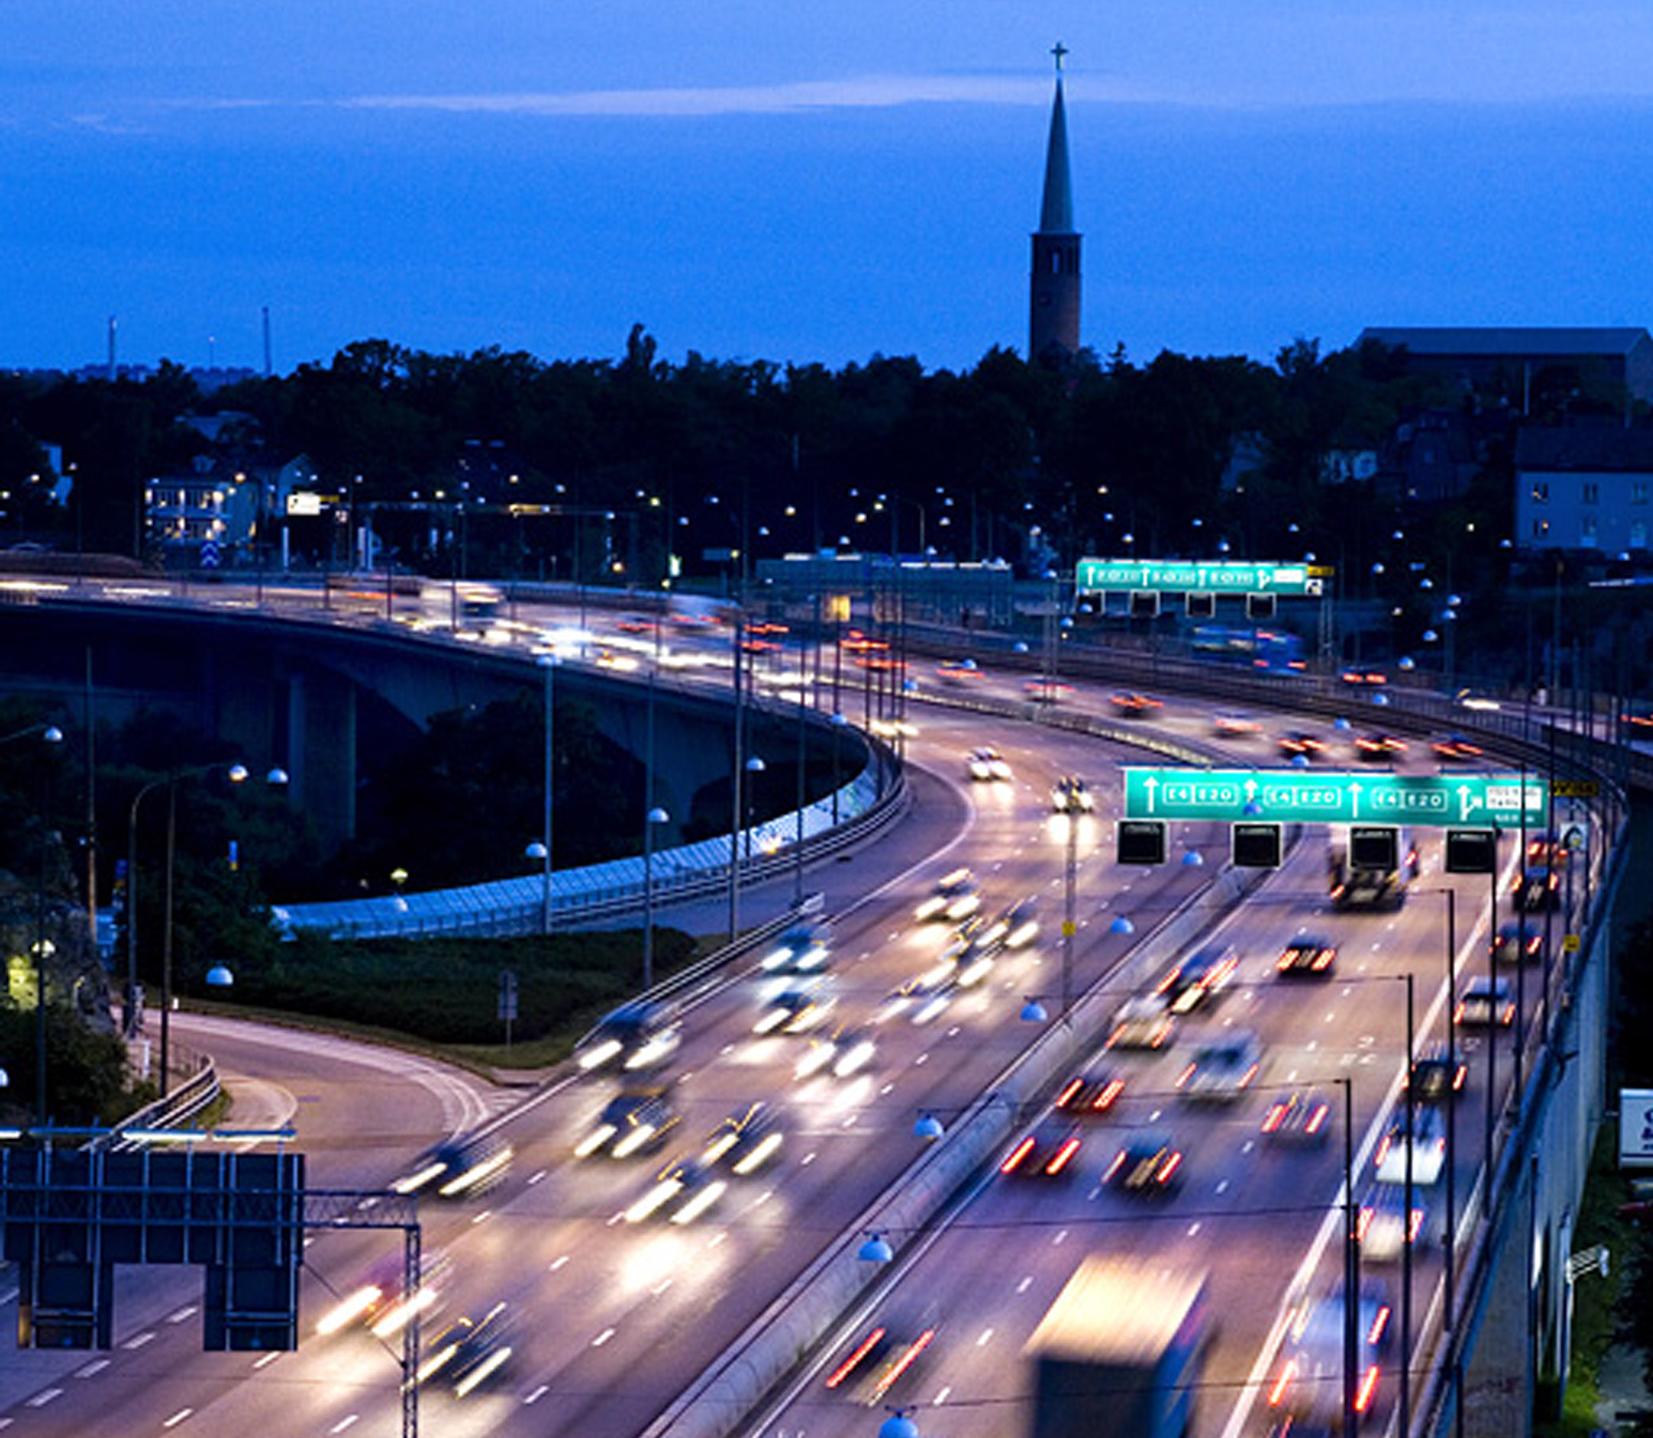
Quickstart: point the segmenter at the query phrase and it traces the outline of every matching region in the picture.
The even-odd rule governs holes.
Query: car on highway
[[[1481,761],[1485,756],[1484,748],[1468,737],[1455,733],[1433,742],[1432,750],[1438,760],[1449,763],[1467,763]]]
[[[847,1079],[860,1072],[875,1058],[877,1050],[874,1039],[862,1030],[845,1026],[829,1034],[812,1035],[806,1049],[794,1064],[794,1077],[801,1080],[819,1075],[834,1079]]]
[[[1507,1027],[1513,1024],[1515,1016],[1515,1006],[1510,983],[1502,978],[1476,977],[1467,983],[1456,1006],[1454,1021],[1463,1027]]]
[[[1074,691],[1073,686],[1068,682],[1052,678],[1037,677],[1026,680],[1023,686],[1025,696],[1038,702],[1054,703],[1071,697]]]
[[[1302,757],[1311,760],[1324,756],[1328,747],[1326,741],[1308,731],[1290,730],[1283,733],[1277,741],[1277,748],[1281,755],[1290,758]]]
[[[1343,668],[1340,672],[1340,680],[1346,685],[1369,688],[1382,687],[1388,683],[1388,675],[1380,670],[1352,666]]]
[[[1406,1243],[1412,1244],[1415,1252],[1422,1243],[1424,1235],[1425,1207],[1415,1199],[1408,1219],[1403,1186],[1374,1181],[1366,1192],[1359,1209],[1356,1222],[1356,1238],[1360,1245],[1362,1261],[1381,1263],[1399,1261]]]
[[[1290,1090],[1273,1098],[1266,1109],[1260,1128],[1261,1135],[1277,1143],[1314,1146],[1326,1142],[1332,1131],[1330,1103],[1320,1091],[1312,1088]]]
[[[971,779],[976,782],[1009,781],[1013,779],[1011,767],[998,750],[990,746],[974,748],[967,757],[967,771]]]
[[[1213,731],[1216,736],[1231,739],[1243,739],[1257,737],[1262,731],[1262,723],[1249,715],[1231,711],[1217,713],[1213,719]]]
[[[1180,1186],[1183,1153],[1175,1147],[1170,1132],[1160,1129],[1139,1129],[1127,1135],[1101,1177],[1101,1183],[1134,1194],[1149,1196],[1169,1195]]]
[[[826,968],[830,959],[830,928],[824,923],[805,921],[787,928],[760,959],[760,967],[765,973],[780,975],[814,973]]]
[[[700,1163],[708,1168],[725,1163],[733,1174],[743,1177],[753,1174],[773,1160],[783,1146],[785,1133],[778,1107],[771,1102],[757,1101],[728,1115],[709,1135],[700,1154]]]
[[[1542,925],[1529,922],[1524,924],[1518,920],[1501,923],[1491,946],[1498,962],[1503,965],[1517,962],[1540,963],[1546,959],[1545,938]]]
[[[441,1198],[471,1197],[487,1191],[502,1179],[514,1156],[512,1145],[498,1134],[460,1135],[442,1141],[425,1150],[407,1173],[392,1184],[394,1191],[405,1196],[430,1192]]]
[[[1552,830],[1541,833],[1529,835],[1526,848],[1528,866],[1555,869],[1562,869],[1566,867],[1571,856],[1566,843]]]
[[[1438,1181],[1444,1168],[1446,1153],[1446,1139],[1439,1111],[1429,1105],[1414,1105],[1414,1122],[1412,1143],[1412,1180],[1415,1186],[1430,1186]],[[1376,1178],[1383,1183],[1404,1184],[1408,1143],[1405,1106],[1401,1103],[1385,1132],[1374,1156]]]
[[[1087,1069],[1069,1079],[1058,1092],[1053,1105],[1057,1111],[1077,1117],[1098,1117],[1110,1112],[1126,1086],[1124,1077],[1111,1069]]]
[[[464,1314],[447,1325],[426,1344],[416,1376],[416,1386],[423,1387],[439,1380],[459,1399],[468,1396],[504,1367],[512,1355],[511,1326],[507,1318],[507,1305],[502,1302],[494,1305],[476,1319]]]
[[[885,1023],[904,1015],[910,1015],[912,1022],[921,1026],[940,1016],[950,1005],[957,994],[960,965],[956,957],[944,956],[940,960],[907,980],[890,992],[874,1016],[874,1023]],[[985,975],[977,964],[972,964],[972,973],[977,982]]]
[[[1413,1063],[1411,1081],[1415,1098],[1420,1102],[1437,1103],[1456,1097],[1464,1091],[1468,1076],[1468,1063],[1454,1051],[1450,1056],[1445,1043],[1436,1043],[1423,1050]]]
[[[659,1172],[654,1182],[624,1213],[625,1222],[635,1224],[658,1218],[677,1226],[683,1226],[695,1222],[713,1207],[728,1190],[728,1182],[700,1159],[678,1156]]]
[[[1254,1033],[1237,1029],[1198,1044],[1180,1072],[1175,1086],[1189,1101],[1227,1103],[1238,1100],[1254,1081],[1260,1069],[1263,1053],[1260,1042]]]
[[[915,908],[915,918],[921,922],[942,920],[957,923],[976,913],[982,902],[979,888],[969,867],[962,867],[951,871],[936,881],[932,893]]]
[[[994,922],[994,927],[1004,926],[1003,944],[1006,949],[1015,950],[1023,948],[1036,938],[1040,929],[1037,913],[1037,896],[1028,896],[1009,905]]]
[[[1153,993],[1135,996],[1124,1002],[1117,1011],[1107,1043],[1107,1048],[1162,1049],[1174,1033],[1175,1021],[1164,994]]]
[[[1083,778],[1072,775],[1065,775],[1058,778],[1052,786],[1050,794],[1052,812],[1063,813],[1073,812],[1088,813],[1094,810],[1094,797]]]
[[[1359,735],[1354,741],[1355,756],[1364,762],[1390,762],[1407,752],[1408,747],[1404,740],[1387,733],[1377,732]]]
[[[1137,691],[1118,691],[1110,694],[1110,701],[1116,713],[1122,717],[1133,718],[1146,718],[1163,707],[1163,701]]]
[[[316,1321],[315,1332],[318,1337],[330,1336],[360,1324],[381,1340],[399,1333],[414,1316],[429,1314],[441,1305],[444,1291],[451,1279],[453,1265],[445,1249],[425,1249],[421,1255],[419,1282],[410,1295],[405,1294],[405,1258],[402,1254],[388,1255],[369,1268],[362,1283],[345,1294]]]
[[[1159,991],[1165,995],[1174,1014],[1184,1015],[1205,1006],[1216,998],[1234,977],[1239,965],[1238,952],[1232,944],[1220,942],[1202,946],[1173,966],[1159,985]]]
[[[1276,972],[1283,977],[1294,978],[1302,977],[1330,978],[1334,973],[1338,950],[1336,943],[1327,936],[1316,933],[1303,932],[1295,936],[1284,945],[1276,961]]]
[[[1305,1294],[1288,1312],[1272,1380],[1265,1392],[1275,1438],[1306,1438],[1313,1433],[1329,1434],[1341,1428],[1344,1402],[1345,1298],[1340,1287],[1317,1294]],[[1372,1416],[1376,1406],[1383,1369],[1382,1357],[1392,1344],[1392,1308],[1386,1286],[1371,1280],[1361,1280],[1357,1311],[1358,1364],[1355,1371],[1354,1406],[1357,1423]]]
[[[974,684],[985,676],[974,659],[944,660],[937,664],[937,677],[944,683],[952,685]]]
[[[870,1407],[882,1404],[904,1380],[910,1385],[921,1366],[924,1354],[931,1350],[940,1330],[939,1310],[936,1304],[925,1304],[910,1309],[896,1308],[877,1317],[855,1331],[854,1338],[828,1372],[823,1386]]]
[[[766,999],[751,1029],[756,1034],[796,1034],[807,1033],[824,1022],[836,1007],[837,995],[827,974],[796,975]]]
[[[1512,885],[1511,896],[1514,903],[1527,912],[1541,912],[1557,906],[1562,876],[1555,868],[1543,865],[1529,865]]]
[[[1067,1119],[1052,1118],[1019,1137],[999,1163],[1000,1175],[1039,1178],[1054,1178],[1072,1175],[1076,1170],[1074,1162],[1082,1146],[1082,1136],[1077,1126]]]
[[[583,1159],[604,1153],[617,1160],[659,1151],[673,1135],[681,1120],[664,1089],[650,1088],[623,1092],[611,1097],[573,1149],[575,1157]]]
[[[575,1056],[578,1067],[587,1073],[613,1064],[630,1072],[662,1066],[675,1054],[681,1042],[681,1030],[662,1005],[638,1000],[613,1010],[576,1046]]]

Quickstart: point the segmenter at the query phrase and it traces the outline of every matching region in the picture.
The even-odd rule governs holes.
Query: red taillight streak
[[[1374,1346],[1379,1343],[1388,1323],[1391,1312],[1389,1306],[1385,1305],[1378,1310],[1367,1336],[1367,1343]]]
[[[1035,1146],[1035,1139],[1030,1136],[1025,1138],[1014,1148],[1001,1165],[1000,1172],[1004,1174],[1010,1174],[1014,1172]]]
[[[1374,1159],[1374,1164],[1381,1166],[1389,1150],[1392,1140],[1389,1134],[1384,1135]]]
[[[1183,1087],[1196,1071],[1196,1065],[1190,1062],[1182,1071],[1175,1082],[1175,1086],[1179,1088]]]
[[[873,1329],[844,1361],[827,1379],[825,1386],[831,1389],[839,1386],[885,1335],[886,1330],[881,1327]]]
[[[1070,1103],[1083,1087],[1083,1078],[1074,1078],[1068,1083],[1057,1097],[1055,1106],[1061,1108]]]
[[[1414,1241],[1421,1226],[1424,1215],[1422,1209],[1413,1209],[1408,1232],[1408,1242]]]
[[[1379,1367],[1373,1364],[1364,1374],[1355,1398],[1355,1412],[1364,1413],[1370,1405],[1379,1377]]]
[[[1306,1125],[1306,1133],[1313,1134],[1319,1131],[1329,1112],[1328,1106],[1323,1104],[1317,1107]]]
[[[1110,1107],[1123,1088],[1123,1080],[1115,1079],[1109,1082],[1093,1102],[1092,1107],[1094,1111],[1103,1111]]]
[[[1330,966],[1334,959],[1336,953],[1335,949],[1322,949],[1316,955],[1313,966],[1316,970],[1322,970]]]
[[[1161,1184],[1167,1183],[1180,1165],[1183,1155],[1179,1152],[1175,1152],[1164,1162],[1156,1176],[1156,1180]]]
[[[1056,1176],[1066,1167],[1080,1147],[1080,1138],[1071,1137],[1064,1141],[1055,1154],[1046,1164],[1045,1171],[1048,1176]]]
[[[1370,1224],[1374,1212],[1369,1208],[1362,1208],[1357,1222],[1356,1233],[1357,1241],[1363,1241]]]
[[[873,1394],[874,1399],[882,1398],[929,1345],[935,1336],[935,1330],[925,1330],[886,1371],[875,1386]]]
[[[1467,1077],[1467,1066],[1460,1065],[1457,1070],[1454,1079],[1453,1085],[1454,1091],[1460,1090],[1464,1087]]]
[[[1286,1110],[1282,1105],[1276,1104],[1269,1109],[1262,1126],[1262,1133],[1272,1133],[1278,1130],[1283,1121]]]
[[[1252,1064],[1239,1081],[1238,1087],[1244,1088],[1250,1084],[1255,1077],[1258,1071],[1258,1064]]]
[[[1281,1401],[1295,1374],[1295,1360],[1286,1363],[1282,1368],[1268,1395],[1268,1402],[1270,1406],[1278,1406]]]

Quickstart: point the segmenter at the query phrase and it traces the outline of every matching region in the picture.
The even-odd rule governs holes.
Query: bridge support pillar
[[[325,849],[333,849],[355,835],[357,770],[356,717],[356,690],[350,679],[322,669],[308,667],[294,671],[288,678],[288,768],[292,799],[310,816]]]

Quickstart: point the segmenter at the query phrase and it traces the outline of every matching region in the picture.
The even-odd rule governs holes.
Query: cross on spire
[[[1060,74],[1064,67],[1064,58],[1070,51],[1058,40],[1050,52],[1054,56],[1056,73]]]

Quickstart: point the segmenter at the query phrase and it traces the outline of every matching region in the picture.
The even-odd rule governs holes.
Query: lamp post
[[[1359,1363],[1359,1234],[1353,1185],[1354,1169],[1354,1122],[1351,1078],[1341,1076],[1335,1080],[1343,1089],[1344,1184],[1344,1277],[1343,1432],[1352,1435],[1358,1431],[1357,1378]],[[1403,1217],[1403,1235],[1409,1244],[1410,1209]]]
[[[749,784],[742,789],[742,812],[736,834],[732,836],[731,852],[732,856],[730,906],[730,942],[734,941],[739,932],[740,865],[751,858],[751,831],[753,807],[751,789],[755,785]],[[741,769],[755,781],[755,777],[766,770],[765,761],[756,754],[747,757]]]
[[[729,853],[728,897],[729,942],[733,943],[738,933],[738,920],[741,852],[740,839],[745,811],[743,798],[744,708],[743,668],[746,639],[744,609],[739,609],[735,616],[732,651],[733,655],[733,690],[734,712],[733,747],[731,771],[731,829]]]
[[[1062,1015],[1066,1019],[1072,1000],[1073,953],[1076,931],[1076,882],[1078,821],[1082,812],[1077,785],[1071,785],[1065,790],[1063,811],[1066,821],[1064,877],[1065,881],[1064,916],[1062,927]]]
[[[43,1127],[47,1122],[47,1033],[46,1029],[47,959],[51,950],[46,937],[46,885],[51,844],[52,766],[48,763],[42,766],[41,848],[36,913],[35,965],[36,971],[36,1118]],[[39,726],[38,731],[49,753],[64,741],[62,732],[54,726]]]
[[[542,846],[541,935],[550,936],[552,925],[554,725],[554,675],[559,660],[555,654],[540,655],[536,661],[543,675],[544,738]]]
[[[795,908],[802,902],[803,892],[804,840],[806,782],[805,680],[807,667],[807,651],[800,635],[800,671],[798,691],[797,721],[793,904]]]
[[[1411,1226],[1415,1198],[1414,1167],[1416,1130],[1415,1085],[1412,1081],[1415,1056],[1415,981],[1412,972],[1401,975],[1406,987],[1406,1026],[1404,1183],[1400,1357],[1399,1370],[1399,1431],[1403,1434],[1411,1434],[1411,1379],[1410,1372],[1412,1325],[1413,1261]]]
[[[644,827],[644,858],[645,862],[644,887],[644,933],[642,982],[645,992],[653,987],[653,835],[655,827],[669,822],[669,816],[663,808],[653,807],[646,812]]]
[[[1445,895],[1447,902],[1447,939],[1446,954],[1448,989],[1446,1055],[1448,1091],[1446,1109],[1445,1217],[1444,1324],[1448,1332],[1454,1329],[1456,1221],[1456,1090],[1457,1070],[1456,1003],[1457,995],[1455,890],[1449,886],[1435,891]],[[1410,1090],[1412,1075],[1408,1074],[1408,1086]]]
[[[840,740],[843,730],[848,724],[847,717],[835,709],[830,720],[833,727],[833,768],[832,817],[834,828],[839,823],[840,803],[839,791],[840,787]]]

